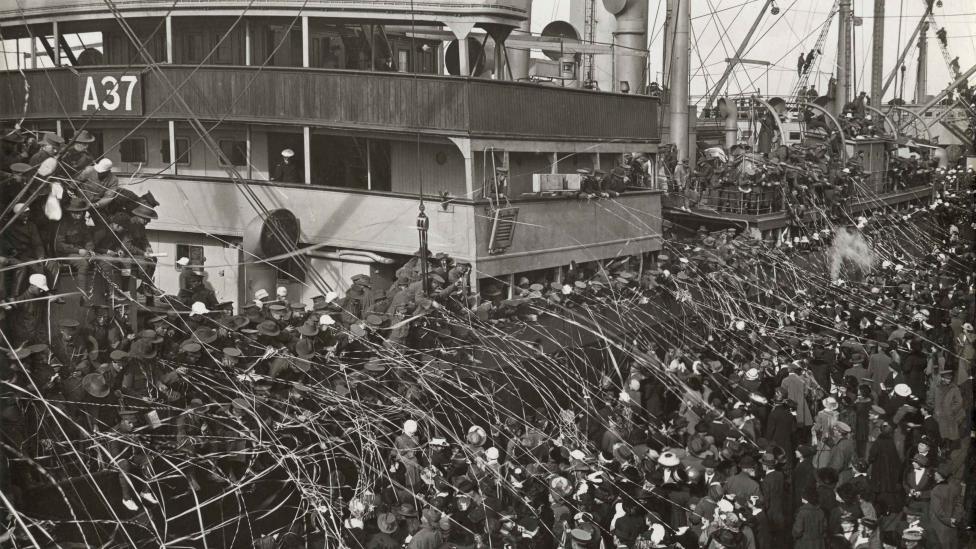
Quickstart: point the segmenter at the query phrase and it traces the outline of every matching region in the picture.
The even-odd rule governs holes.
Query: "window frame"
[[[248,163],[247,152],[247,143],[245,139],[240,140],[236,139],[218,139],[218,146],[221,152],[228,157],[231,163],[229,164],[224,163],[222,157],[218,157],[218,164],[222,166],[247,167]],[[243,162],[239,164],[233,163],[233,155],[228,155],[224,148],[224,143],[240,143],[242,146],[241,153]],[[230,150],[234,150],[233,146]]]
[[[191,163],[190,139],[185,137],[175,137],[176,144],[177,166],[189,166]],[[169,138],[167,137],[161,140],[161,145],[160,150],[162,162],[167,165],[172,165],[172,160],[167,158],[170,151]],[[180,155],[180,142],[182,141],[186,143],[185,154]]]
[[[124,163],[139,164],[146,164],[148,160],[148,143],[146,137],[142,136],[131,136],[124,139],[119,142],[119,154],[120,162]],[[127,142],[132,142],[134,141],[138,141],[142,143],[142,160],[136,160],[126,159],[124,155],[124,147]]]

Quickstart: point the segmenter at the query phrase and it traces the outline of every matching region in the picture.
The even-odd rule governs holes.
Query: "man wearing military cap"
[[[93,236],[85,221],[88,206],[82,198],[72,197],[65,209],[68,214],[60,222],[57,227],[55,241],[55,253],[75,269],[75,281],[79,290],[83,296],[83,300],[89,300],[91,290],[88,285],[88,280],[92,265],[92,258],[95,247]]]
[[[368,311],[372,309],[373,304],[372,284],[370,276],[365,274],[356,274],[351,279],[352,284],[346,293],[344,308],[349,315],[354,318],[364,318]]]
[[[71,318],[64,318],[59,323],[59,332],[54,341],[52,353],[66,368],[71,369],[79,365],[88,365],[97,359],[98,348],[96,340],[82,329],[78,321]]]

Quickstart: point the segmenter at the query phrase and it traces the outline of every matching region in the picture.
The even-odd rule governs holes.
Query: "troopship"
[[[431,251],[471,264],[473,293],[491,283],[507,291],[527,272],[558,281],[562,265],[655,253],[662,246],[661,196],[652,180],[611,200],[578,200],[579,170],[612,170],[628,154],[655,162],[659,144],[658,98],[644,94],[644,54],[615,55],[617,86],[601,90],[583,87],[579,57],[611,50],[556,33],[537,38],[528,34],[531,0],[395,2],[280,1],[255,3],[227,0],[203,3],[138,2],[108,5],[86,0],[31,4],[3,0],[0,15],[7,65],[0,75],[0,120],[7,129],[17,126],[36,135],[55,131],[69,144],[82,129],[95,138],[90,153],[110,160],[123,186],[156,199],[159,218],[148,226],[153,249],[164,256],[154,278],[159,288],[176,289],[183,257],[203,268],[221,300],[241,305],[260,291],[285,286],[294,301],[348,287],[353,276],[367,273],[378,288],[393,284],[396,269],[417,251],[421,226]],[[646,43],[647,9],[618,13],[617,26],[637,44]],[[265,260],[291,253],[300,266],[290,274]],[[547,51],[551,58],[530,59],[530,51]]]

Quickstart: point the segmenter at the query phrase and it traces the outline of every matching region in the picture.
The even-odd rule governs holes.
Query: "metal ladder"
[[[585,37],[585,41],[592,45],[595,37],[595,3],[599,0],[588,0],[585,5],[584,12],[584,25],[583,32]],[[584,56],[583,63],[583,69],[584,81],[588,82],[594,79],[593,70],[595,65],[594,54],[591,53]]]
[[[952,57],[951,57],[946,44],[943,44],[936,36],[936,40],[939,44],[939,47],[947,67],[948,67],[953,77],[953,81],[959,78],[960,74],[958,68],[952,67],[951,63]],[[942,28],[938,26],[933,14],[930,10],[928,16],[930,27],[935,29]]]
[[[800,75],[797,82],[791,92],[789,97],[794,101],[800,102],[804,99],[798,97],[799,91],[806,88],[811,75],[814,70],[814,61],[816,61],[816,55],[809,65]],[[839,10],[839,0],[835,0],[829,15],[819,35],[813,51],[822,51],[833,19]]]

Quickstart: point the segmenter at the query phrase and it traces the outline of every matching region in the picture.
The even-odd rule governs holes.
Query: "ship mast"
[[[851,25],[851,0],[840,0],[839,4],[838,33],[837,66],[836,79],[837,83],[834,100],[834,113],[839,114],[843,111],[843,107],[848,103],[850,95],[850,47]]]
[[[884,32],[885,0],[875,0],[873,12],[874,19],[873,24],[872,46],[871,93],[870,97],[873,105],[882,105],[882,89],[883,57]]]
[[[679,162],[689,159],[689,115],[688,111],[690,70],[689,54],[690,0],[675,0],[674,11],[674,37],[670,69],[671,73],[670,84],[670,126],[671,142],[676,145],[677,158]]]
[[[927,82],[927,31],[929,27],[928,22],[924,22],[921,26],[918,44],[919,51],[915,95],[915,103],[918,104],[924,101],[926,96]]]

